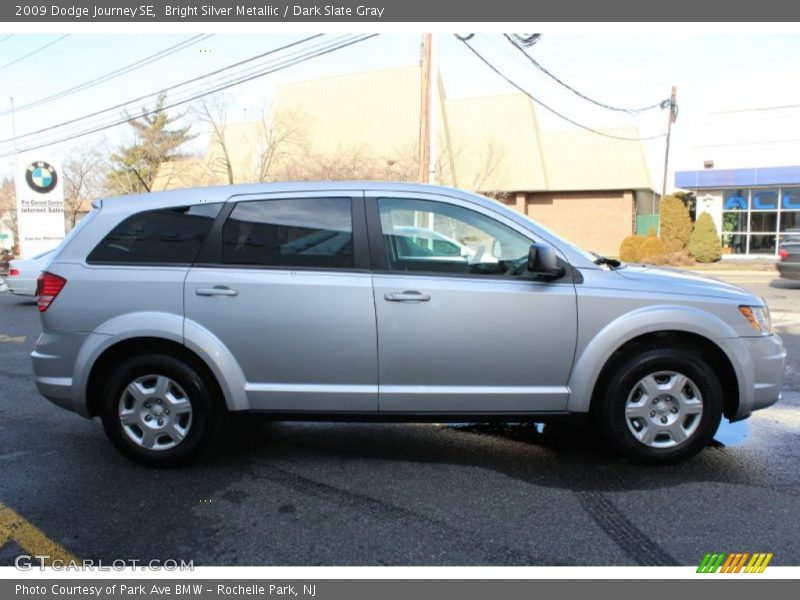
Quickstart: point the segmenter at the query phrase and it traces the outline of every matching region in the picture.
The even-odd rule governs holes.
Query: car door
[[[251,409],[290,411],[377,411],[376,321],[366,241],[363,192],[327,192],[232,197],[185,283],[185,317],[210,331],[233,355],[245,377],[247,398]]]
[[[576,346],[577,316],[575,287],[570,275],[553,282],[540,279],[526,270],[529,245],[537,240],[513,221],[467,201],[443,196],[369,192],[366,198],[373,266],[379,354],[379,405],[381,411],[415,413],[503,413],[560,411],[566,409],[569,376]],[[468,250],[456,253],[436,253],[413,241],[421,227],[432,231],[426,237],[452,240]]]

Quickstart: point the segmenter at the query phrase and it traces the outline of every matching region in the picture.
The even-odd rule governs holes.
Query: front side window
[[[472,210],[444,203],[410,199],[382,198],[378,200],[382,232],[389,270],[396,271],[443,273],[477,275],[512,276],[525,273],[531,240],[503,224]]]
[[[352,224],[352,210],[350,198],[300,198],[239,202],[223,227],[223,262],[227,264],[276,267],[354,268],[354,254]]]
[[[208,235],[223,203],[214,203],[162,209],[141,212],[128,217],[115,227],[94,249],[87,258],[88,263],[173,264],[191,264],[195,259],[203,243]]]

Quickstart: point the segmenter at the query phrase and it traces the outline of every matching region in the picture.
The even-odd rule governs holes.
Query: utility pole
[[[11,119],[14,158],[13,162],[14,168],[13,181],[14,179],[16,205],[15,205],[16,225],[13,229],[12,233],[14,237],[14,241],[12,247],[12,254],[15,248],[20,248],[20,231],[19,226],[21,211],[21,196],[17,193],[19,181],[18,149],[16,135],[15,110],[15,105],[13,96],[10,97]]]
[[[675,123],[677,112],[676,98],[677,94],[677,87],[673,85],[671,91],[669,106],[668,128],[666,140],[665,158],[662,188],[662,197],[666,194],[666,190],[668,171],[670,145],[670,141],[672,124]]]
[[[433,35],[428,33],[423,35],[421,63],[421,99],[419,145],[419,167],[418,178],[421,183],[431,183],[434,169],[430,166],[435,164],[432,154],[432,139],[435,134],[432,124],[431,114],[433,110],[432,102],[433,98]]]

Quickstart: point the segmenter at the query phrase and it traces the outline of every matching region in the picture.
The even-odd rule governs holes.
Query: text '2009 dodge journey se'
[[[161,192],[101,201],[62,244],[38,285],[42,332],[32,356],[38,390],[54,403],[87,417],[100,416],[109,439],[126,457],[151,466],[182,465],[206,447],[227,411],[254,411],[280,419],[455,421],[499,419],[544,421],[556,417],[589,415],[613,449],[635,460],[653,463],[675,462],[693,456],[711,440],[722,417],[737,421],[779,400],[785,357],[782,340],[773,333],[765,301],[736,286],[672,270],[628,265],[591,255],[496,201],[454,189],[404,184],[348,183],[250,185]]]

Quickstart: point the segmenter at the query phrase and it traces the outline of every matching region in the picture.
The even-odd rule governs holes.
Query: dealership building
[[[696,171],[677,171],[675,175],[675,187],[695,192],[697,199],[697,215],[707,211],[713,219],[722,240],[724,252],[736,256],[777,256],[779,240],[790,230],[800,231],[800,166],[775,167],[720,169],[707,169]]]

